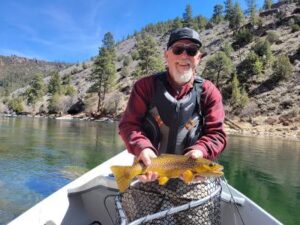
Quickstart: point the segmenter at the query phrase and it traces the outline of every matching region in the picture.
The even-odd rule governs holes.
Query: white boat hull
[[[116,214],[113,197],[108,197],[106,202],[110,215],[107,212],[104,202],[106,196],[117,193],[116,185],[113,178],[108,175],[112,172],[109,169],[111,165],[130,165],[133,160],[133,156],[124,151],[95,168],[59,190],[34,206],[11,222],[7,225],[88,225],[96,221],[101,222],[94,224],[110,225],[117,224],[112,222],[111,217],[115,220]],[[221,208],[221,213],[222,225],[251,225],[255,224],[264,225],[282,225],[280,222],[252,201],[229,185],[226,185],[223,181],[222,185]]]

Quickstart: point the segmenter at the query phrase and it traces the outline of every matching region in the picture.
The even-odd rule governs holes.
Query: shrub
[[[292,33],[300,31],[300,26],[297,24],[292,24],[291,27],[291,31]]]
[[[84,63],[82,63],[82,68],[83,70],[87,69],[87,65]]]
[[[240,84],[237,78],[237,76],[238,75],[234,74],[232,80],[231,86],[232,88],[231,101],[233,105],[243,108],[248,105],[249,100],[248,95],[245,89],[246,88],[241,88]]]
[[[129,72],[127,65],[126,67],[123,67],[121,71],[121,77],[124,78],[129,76],[130,75]]]
[[[242,47],[246,45],[252,41],[254,36],[252,32],[249,29],[243,28],[241,29],[234,34],[235,43],[235,47],[236,46]]]
[[[251,51],[247,56],[244,63],[245,65],[245,70],[246,73],[250,73],[250,75],[256,74],[260,74],[261,73],[263,69],[263,65],[259,57],[256,53]]]
[[[243,108],[249,103],[249,98],[247,93],[244,87],[241,89],[240,103],[239,106]]]
[[[132,60],[130,56],[128,55],[127,54],[124,58],[123,63],[123,67],[129,66],[129,64],[130,64]]]
[[[227,42],[226,41],[222,48],[222,51],[229,57],[231,57],[232,52],[234,51],[231,45]]]
[[[263,64],[261,60],[259,59],[257,59],[252,66],[253,67],[252,70],[254,74],[258,74],[257,75],[262,73],[263,69]]]
[[[49,100],[48,108],[48,112],[54,114],[59,113],[61,112],[66,113],[69,108],[74,104],[74,98],[73,98],[69,96],[62,96],[58,94],[54,94]]]
[[[277,81],[281,80],[285,80],[291,77],[292,73],[292,69],[293,69],[288,57],[284,55],[280,55],[275,61],[273,65],[273,71],[272,78]]]
[[[17,113],[18,113],[22,112],[24,108],[23,106],[23,102],[21,98],[19,97],[17,98],[11,99],[8,103],[8,108],[13,111]]]
[[[81,71],[77,68],[75,68],[71,70],[71,75],[73,75],[80,72]]]
[[[275,43],[279,41],[279,39],[280,41],[279,36],[276,31],[271,31],[269,32],[268,33],[266,38],[271,44],[274,43]]]
[[[58,113],[59,111],[58,104],[60,95],[58,94],[54,94],[49,100],[48,109],[48,113],[53,114]]]
[[[139,54],[137,50],[133,50],[131,53],[131,58],[134,60],[138,60],[139,58]]]
[[[272,55],[270,42],[267,40],[262,40],[262,39],[258,41],[253,48],[254,52],[259,56],[263,58],[264,65],[268,64],[271,61]]]
[[[66,85],[64,91],[65,89],[65,95],[71,96],[75,96],[77,91],[76,90],[74,86],[72,85]]]
[[[0,103],[0,113],[4,113],[8,111],[8,107],[4,104],[1,102]]]

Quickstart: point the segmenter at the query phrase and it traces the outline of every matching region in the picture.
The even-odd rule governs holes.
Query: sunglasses
[[[199,46],[197,45],[192,44],[194,45],[188,45],[182,44],[184,45],[175,45],[170,47],[174,55],[181,55],[184,51],[186,52],[188,56],[194,56],[198,53],[199,49]]]

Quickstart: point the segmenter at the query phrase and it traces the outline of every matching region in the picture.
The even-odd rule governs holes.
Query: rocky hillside
[[[33,77],[37,73],[42,73],[46,78],[49,74],[54,71],[59,71],[67,68],[70,64],[54,62],[48,62],[40,60],[34,59],[30,59],[22,57],[14,56],[0,56],[0,92],[2,95],[4,91],[10,92],[18,88],[23,86],[29,82]]]
[[[200,64],[198,70],[199,75],[206,70],[207,62],[219,52],[224,49],[225,42],[234,49],[229,55],[238,74],[244,74],[244,78],[240,75],[239,79],[241,84],[244,88],[249,99],[243,107],[239,107],[232,105],[231,98],[231,88],[232,74],[223,77],[220,82],[220,90],[222,91],[227,114],[227,118],[233,121],[245,130],[254,133],[270,133],[278,131],[287,135],[292,134],[300,137],[300,131],[297,130],[300,123],[300,29],[296,28],[300,26],[300,6],[296,4],[284,4],[274,4],[272,10],[261,12],[259,16],[259,25],[251,25],[247,19],[244,23],[243,28],[248,29],[253,37],[248,43],[238,44],[233,30],[229,28],[228,22],[224,21],[216,25],[210,26],[200,32],[204,45],[202,51],[207,53]],[[131,60],[128,66],[128,75],[124,76],[122,72],[125,56],[132,56],[137,49],[135,36],[117,44],[116,50],[118,59],[116,63],[117,73],[115,84],[106,97],[104,106],[105,108],[104,112],[108,115],[117,117],[121,114],[125,107],[133,84],[137,77],[131,76],[138,64],[137,60]],[[92,69],[93,61],[90,61],[70,66],[65,69],[61,69],[59,74],[62,78],[67,75],[71,76],[72,84],[77,88],[77,93],[76,98],[80,98],[85,103],[85,112],[90,113],[96,111],[97,99],[97,94],[89,91],[92,84],[89,78]],[[270,47],[272,55],[269,66],[257,73],[248,72],[247,64],[245,64],[246,59],[258,43],[267,39],[270,41]],[[292,66],[291,76],[275,82],[273,78],[274,70],[272,66],[276,60],[280,55],[287,56]],[[151,34],[155,39],[159,46],[159,51],[163,61],[163,52],[165,48],[168,37],[168,33],[161,34]],[[25,87],[13,93],[13,95],[24,93]],[[45,96],[44,101],[39,104],[44,106],[48,104],[47,100],[49,96]],[[51,66],[58,68],[63,65],[57,64],[48,64]],[[15,58],[15,60],[26,61],[26,59],[20,58]],[[214,78],[207,76],[206,79],[210,79],[215,82]],[[24,65],[22,70],[26,71],[27,67]],[[0,79],[3,76],[0,69]],[[46,84],[50,78],[45,78]],[[32,66],[34,62],[29,63]],[[2,64],[0,60],[0,68]]]

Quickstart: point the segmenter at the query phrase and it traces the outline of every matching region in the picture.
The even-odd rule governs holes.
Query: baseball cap
[[[202,44],[202,42],[201,44],[199,33],[194,30],[190,28],[186,27],[182,28],[179,28],[172,31],[170,35],[169,40],[167,44],[167,48],[168,48],[177,41],[184,39],[188,39],[200,45],[201,48]]]

